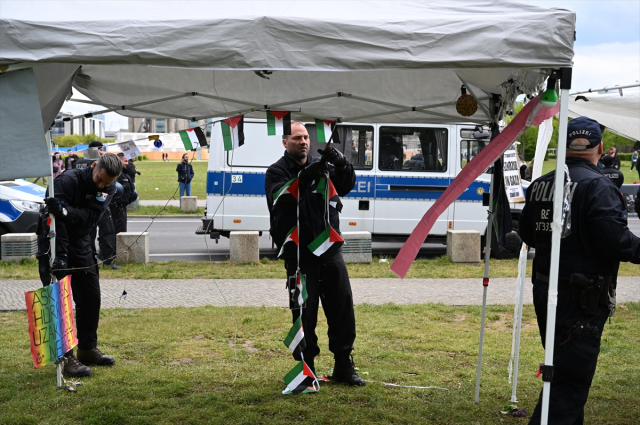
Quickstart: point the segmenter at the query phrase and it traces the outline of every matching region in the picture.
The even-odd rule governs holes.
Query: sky
[[[632,84],[640,81],[640,1],[636,0],[621,1],[589,0],[527,0],[526,3],[552,8],[562,8],[575,11],[577,15],[574,66],[571,92],[596,89],[608,86]],[[127,127],[127,118],[110,112],[106,117],[106,130],[116,130]],[[80,114],[95,110],[94,106],[72,102],[66,102],[62,111]]]

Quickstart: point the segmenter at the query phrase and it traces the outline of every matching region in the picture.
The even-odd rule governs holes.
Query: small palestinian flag
[[[314,374],[304,361],[300,361],[284,378],[285,383],[287,384],[287,388],[283,392],[283,394],[298,394],[306,392],[318,392],[314,385],[317,380]]]
[[[267,127],[269,136],[280,135],[291,135],[291,112],[287,111],[273,111],[269,110],[266,112],[267,118]]]
[[[304,302],[308,299],[308,295],[306,287],[306,281],[304,275],[298,271],[296,278],[296,289],[295,300],[298,307],[304,304]]]
[[[328,195],[329,199],[329,204],[341,213],[343,205],[331,180],[328,179],[329,183],[329,187],[327,188],[327,178],[321,178],[316,189],[316,193],[322,194],[324,200],[326,201]]]
[[[203,146],[207,146],[207,143],[205,135],[203,131],[200,127],[196,127],[185,130],[178,131],[186,151],[192,150],[196,149],[198,145]]]
[[[309,250],[317,256],[324,258],[329,257],[339,250],[344,243],[344,239],[331,227],[329,226],[312,242],[308,246]]]
[[[222,120],[221,124],[224,146],[224,150],[229,151],[237,148],[243,145],[245,140],[243,129],[244,123],[244,115],[240,115]]]
[[[299,353],[305,349],[306,343],[304,337],[304,331],[301,317],[300,315],[294,323],[287,336],[284,341],[285,346],[293,353]]]
[[[323,120],[319,119],[315,119],[315,123],[317,140],[320,143],[327,143],[331,137],[332,132],[335,122],[336,121]]]
[[[278,258],[284,253],[286,244],[289,242],[294,242],[297,247],[298,243],[298,234],[297,225],[290,230],[285,239],[278,255]]]
[[[289,181],[282,186],[277,192],[273,194],[274,207],[278,207],[282,210],[291,205],[296,205],[298,198],[298,187],[299,185],[298,178],[294,178]]]

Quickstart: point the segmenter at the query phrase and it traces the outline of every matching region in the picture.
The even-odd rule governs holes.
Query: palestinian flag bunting
[[[207,146],[207,143],[205,135],[203,131],[200,127],[196,127],[185,130],[179,131],[179,134],[183,143],[185,150],[192,150],[196,149],[198,145],[201,146]]]
[[[322,194],[324,200],[326,201],[328,195],[330,206],[335,207],[340,213],[343,206],[335,188],[331,180],[325,178],[321,178],[316,189],[316,193]],[[327,188],[327,179],[329,184]]]
[[[332,131],[335,121],[323,120],[319,119],[315,119],[315,123],[317,140],[320,143],[327,143],[331,137]]]
[[[297,247],[298,243],[298,231],[297,226],[294,226],[288,233],[284,241],[277,257],[279,258],[285,251],[285,247],[286,247],[288,242],[294,242]]]
[[[239,115],[221,121],[221,126],[223,138],[224,148],[225,151],[229,151],[237,148],[243,145],[245,139],[243,130],[244,120],[244,115]]]
[[[298,394],[303,392],[317,381],[315,375],[304,361],[300,361],[284,378],[285,383],[287,384],[287,388],[283,392],[283,394]],[[314,386],[310,388],[314,390],[317,391]]]
[[[304,337],[304,331],[301,317],[300,315],[294,323],[287,336],[284,341],[285,346],[293,353],[297,352],[301,352],[306,348],[306,343]]]
[[[267,118],[267,127],[269,136],[282,135],[291,135],[291,112],[287,111],[273,111],[269,110],[266,112]]]
[[[295,205],[293,201],[297,202],[298,198],[298,190],[299,184],[298,177],[290,180],[281,187],[277,192],[273,194],[274,207],[280,207],[282,210],[282,207],[292,203]]]
[[[309,250],[315,255],[321,257],[329,257],[339,250],[344,243],[344,239],[331,227],[329,226],[312,242],[308,246]]]

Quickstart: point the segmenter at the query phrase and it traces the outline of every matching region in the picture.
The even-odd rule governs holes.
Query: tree
[[[54,145],[61,147],[72,147],[77,145],[88,144],[93,141],[99,141],[103,143],[111,143],[115,142],[115,139],[107,139],[98,137],[94,134],[89,134],[83,136],[77,135],[73,135],[54,137],[53,139]]]

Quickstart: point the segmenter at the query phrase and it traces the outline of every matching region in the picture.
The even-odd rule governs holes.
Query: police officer
[[[107,153],[88,167],[69,170],[56,178],[54,184],[55,197],[45,198],[46,207],[41,217],[38,232],[38,254],[40,278],[44,286],[51,283],[50,272],[59,280],[70,273],[73,298],[75,303],[77,334],[79,340],[77,358],[73,354],[73,349],[65,354],[67,361],[64,367],[64,373],[74,377],[89,376],[93,373],[87,365],[115,365],[115,358],[103,354],[97,347],[97,333],[101,303],[98,268],[91,247],[93,243],[90,232],[95,229],[102,214],[107,210],[112,197],[115,192],[115,181],[122,169],[122,164],[115,154]],[[49,245],[47,220],[49,212],[55,216],[56,232],[56,256],[53,268],[49,266]]]
[[[350,356],[356,334],[353,300],[348,274],[341,252],[337,251],[326,258],[321,258],[313,254],[307,246],[327,228],[326,217],[327,206],[322,196],[315,192],[320,178],[327,172],[339,196],[345,196],[354,188],[356,179],[353,167],[340,152],[332,148],[325,149],[322,159],[309,155],[309,135],[304,125],[298,121],[291,124],[291,136],[283,136],[284,156],[266,170],[265,188],[271,223],[270,232],[277,246],[281,248],[288,233],[297,224],[297,207],[295,203],[285,206],[274,206],[273,195],[287,183],[299,175],[300,198],[299,203],[300,216],[299,241],[301,273],[306,276],[308,298],[302,316],[302,322],[305,333],[306,347],[303,351],[305,363],[315,372],[314,359],[320,352],[315,331],[319,304],[321,300],[328,324],[329,350],[334,353],[335,365],[332,380],[353,385],[366,385],[356,373]],[[296,249],[284,252],[285,266],[288,276],[294,276],[298,266]],[[330,205],[329,220],[332,228],[339,233],[339,211]],[[292,308],[293,322],[298,319],[300,312],[298,308]],[[294,358],[300,360],[300,353],[294,353]],[[330,171],[327,163],[331,163]]]
[[[96,249],[95,242],[97,236],[100,249],[99,259],[104,262],[104,266],[117,270],[123,268],[113,262],[116,256],[115,231],[111,213],[108,208],[103,214],[98,223],[98,228],[93,228],[91,235],[93,241],[91,245],[94,255],[98,256]],[[84,158],[76,162],[75,168],[80,169],[89,167],[97,160],[93,159]],[[98,141],[93,141],[87,146],[91,149],[96,147],[101,156],[103,153],[103,144]]]
[[[614,168],[614,158],[608,155],[605,155],[601,160],[604,167],[600,171],[607,177],[620,189],[624,182],[624,174],[620,171]]]
[[[627,226],[627,215],[621,194],[612,182],[599,171],[596,164],[602,153],[602,137],[599,123],[584,116],[569,121],[567,132],[567,164],[571,181],[569,196],[571,225],[569,234],[565,233],[561,239],[554,354],[549,413],[549,424],[574,424],[583,423],[585,405],[596,366],[604,324],[615,308],[615,282],[620,260],[640,264],[640,239],[631,233]],[[533,283],[534,304],[543,345],[545,341],[548,288],[551,258],[554,175],[553,171],[532,182],[526,193],[526,203],[520,217],[519,226],[520,235],[526,244],[535,248]],[[540,424],[542,394],[529,424]]]
[[[117,180],[117,181],[123,188],[123,193],[119,196],[115,197],[109,206],[114,229],[114,240],[116,234],[127,231],[127,205],[134,200],[134,187],[131,176],[127,171],[128,161],[123,152],[117,154],[123,165],[123,170]]]

